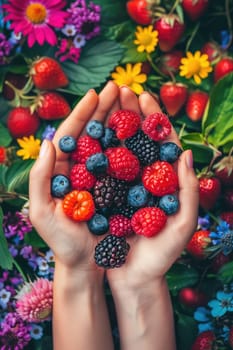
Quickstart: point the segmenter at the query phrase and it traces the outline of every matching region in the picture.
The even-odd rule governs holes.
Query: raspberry
[[[116,147],[114,148],[109,148],[104,152],[107,156],[109,161],[108,174],[115,178],[127,181],[131,181],[135,179],[138,175],[139,174],[140,166],[138,158],[130,151],[127,148],[123,147]]]
[[[95,212],[95,207],[93,199],[91,194],[87,191],[83,191],[73,190],[66,195],[63,200],[63,209],[66,215],[72,219],[76,221],[85,221],[91,219]]]
[[[111,114],[108,124],[109,127],[116,131],[116,134],[119,139],[122,140],[132,136],[136,133],[139,128],[141,124],[141,119],[139,115],[135,112],[127,110],[117,110]]]
[[[178,177],[175,171],[170,163],[162,161],[158,161],[148,166],[143,169],[142,177],[142,181],[145,188],[155,196],[161,196],[174,193],[178,188]]]
[[[126,139],[125,142],[125,146],[135,154],[139,160],[141,165],[143,166],[151,164],[157,160],[159,160],[159,152],[160,150],[159,143],[155,141],[150,138],[141,130],[139,130],[136,134],[131,137]]]
[[[127,194],[128,190],[128,186],[127,182],[113,178],[112,177],[107,175],[108,176],[104,176],[97,180],[94,186],[93,191],[93,197],[95,204],[97,208],[104,208],[121,207],[126,201]]]
[[[102,149],[100,144],[99,141],[87,135],[83,135],[77,140],[76,149],[72,152],[71,157],[75,162],[84,164],[86,162],[87,158],[93,154],[102,152]]]
[[[168,118],[164,113],[157,112],[151,114],[146,117],[142,124],[142,129],[144,132],[146,134],[152,139],[155,141],[160,141],[165,140],[167,136],[171,133],[171,124]]]
[[[71,185],[73,189],[82,190],[90,190],[94,185],[96,181],[96,177],[91,173],[87,170],[85,164],[74,164],[70,171],[70,177]]]
[[[130,247],[125,238],[126,237],[119,237],[109,234],[111,235],[108,235],[96,245],[94,258],[97,265],[104,268],[117,268],[121,266],[125,263]]]
[[[144,207],[146,208],[141,208],[135,212],[131,219],[131,223],[133,230],[136,234],[145,236],[146,237],[150,237],[154,236],[160,232],[165,225],[167,220],[167,217],[163,210],[159,208],[155,207]]]
[[[109,219],[109,229],[111,234],[120,237],[125,237],[130,235],[134,233],[133,232],[131,224],[131,220],[123,215],[119,214],[115,214],[117,215],[112,215]]]

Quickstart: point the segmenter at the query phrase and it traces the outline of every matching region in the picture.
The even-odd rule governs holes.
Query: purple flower
[[[17,211],[14,213],[9,212],[4,216],[3,221],[3,227],[4,233],[7,238],[9,238],[16,235],[22,240],[24,239],[24,235],[32,230],[32,226],[29,220],[26,219],[24,215],[21,212]]]
[[[0,33],[0,65],[2,65],[6,63],[6,57],[9,56],[11,50],[11,46],[5,35],[2,33]]]
[[[60,43],[60,45],[59,50],[55,53],[55,57],[59,57],[59,59],[62,63],[63,62],[67,60],[70,60],[77,64],[80,57],[81,52],[80,48],[77,48],[74,46],[72,41],[66,39],[62,39]]]
[[[20,317],[17,313],[8,313],[5,317],[0,326],[0,349],[3,350],[19,350],[24,349],[24,347],[28,344],[31,339],[30,334],[30,326],[26,325],[26,324]]]
[[[52,140],[54,135],[56,131],[57,130],[53,127],[49,125],[47,125],[42,134],[42,140],[47,139],[51,141]]]

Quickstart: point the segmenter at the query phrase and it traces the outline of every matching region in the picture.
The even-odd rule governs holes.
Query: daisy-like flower
[[[57,44],[57,38],[54,29],[63,27],[68,16],[68,13],[62,10],[66,4],[66,0],[20,0],[9,0],[7,4],[3,5],[3,7],[7,14],[5,17],[5,21],[11,21],[10,29],[13,29],[15,33],[22,33],[22,36],[27,37],[28,45],[31,48],[36,42],[40,45],[42,45],[46,42],[53,46]]]
[[[186,57],[181,58],[181,64],[179,68],[180,70],[180,76],[183,76],[188,79],[193,78],[196,84],[200,84],[202,79],[204,79],[208,77],[208,75],[213,69],[210,65],[207,54],[201,54],[201,52],[200,51],[196,51],[193,55],[190,51],[186,53]]]
[[[137,50],[138,52],[142,52],[147,51],[145,52],[150,53],[154,51],[158,43],[158,31],[154,30],[152,25],[147,26],[149,27],[145,27],[137,26],[137,30],[135,33],[136,38],[133,43],[137,45]]]
[[[223,291],[218,291],[216,294],[216,299],[209,301],[208,305],[211,309],[211,313],[213,317],[219,317],[223,316],[227,312],[233,312],[233,292],[229,292],[227,293]]]
[[[33,135],[31,135],[28,137],[18,138],[17,141],[21,149],[19,149],[16,153],[18,156],[23,158],[23,160],[30,159],[37,159],[39,154],[40,148],[41,140],[37,139],[35,139]]]
[[[36,322],[34,323],[42,322],[51,318],[53,298],[53,294],[52,287],[53,286],[52,282],[45,278],[39,278],[33,282],[26,282],[18,293],[15,297],[17,299],[16,304],[16,310],[23,320],[30,322]]]
[[[147,81],[147,75],[143,73],[141,73],[142,63],[137,63],[133,65],[131,63],[127,63],[125,68],[118,66],[116,67],[115,72],[112,73],[111,76],[114,82],[119,86],[125,85],[127,86],[133,91],[137,94],[139,94],[144,91],[142,84]]]

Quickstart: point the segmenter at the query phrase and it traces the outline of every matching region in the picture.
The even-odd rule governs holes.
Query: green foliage
[[[166,278],[168,283],[169,289],[174,296],[181,288],[182,288],[188,285],[189,286],[195,285],[197,283],[199,276],[197,270],[192,267],[182,264],[174,264],[171,268],[166,275]]]
[[[217,277],[223,284],[226,283],[232,283],[233,279],[233,272],[232,274],[233,268],[233,261],[232,261],[228,263],[227,263],[222,266],[218,272]]]
[[[8,249],[8,247],[6,239],[4,235],[3,228],[3,212],[1,206],[0,209],[0,267],[3,269],[11,270],[13,266],[13,259]]]
[[[12,141],[12,138],[7,128],[1,123],[0,124],[0,146],[6,147],[9,146]]]

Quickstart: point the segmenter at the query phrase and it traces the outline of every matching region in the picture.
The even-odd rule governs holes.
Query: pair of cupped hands
[[[30,211],[30,220],[39,234],[52,250],[55,256],[55,261],[69,269],[79,269],[85,272],[93,272],[100,276],[105,273],[111,286],[124,284],[127,280],[127,285],[136,288],[141,286],[154,279],[163,277],[171,266],[180,255],[196,228],[198,209],[198,184],[192,164],[192,154],[190,150],[183,151],[176,165],[179,181],[179,195],[180,207],[177,213],[169,217],[163,230],[156,237],[148,238],[136,235],[126,238],[131,247],[124,265],[119,268],[104,270],[96,265],[94,258],[94,252],[96,244],[104,237],[91,234],[85,222],[74,222],[63,213],[62,200],[51,197],[51,179],[54,174],[69,174],[70,162],[68,154],[62,152],[58,146],[59,140],[67,134],[77,138],[84,133],[87,122],[91,120],[97,120],[105,123],[112,112],[121,109],[127,109],[139,113],[143,118],[152,113],[161,111],[159,104],[149,92],[143,92],[140,96],[136,96],[127,86],[119,87],[110,80],[98,95],[93,89],[89,90],[76,106],[71,113],[61,124],[56,132],[52,142],[46,140],[42,143],[39,157],[31,169],[29,185]],[[173,128],[171,133],[165,142],[170,141],[180,144],[178,137]]]

